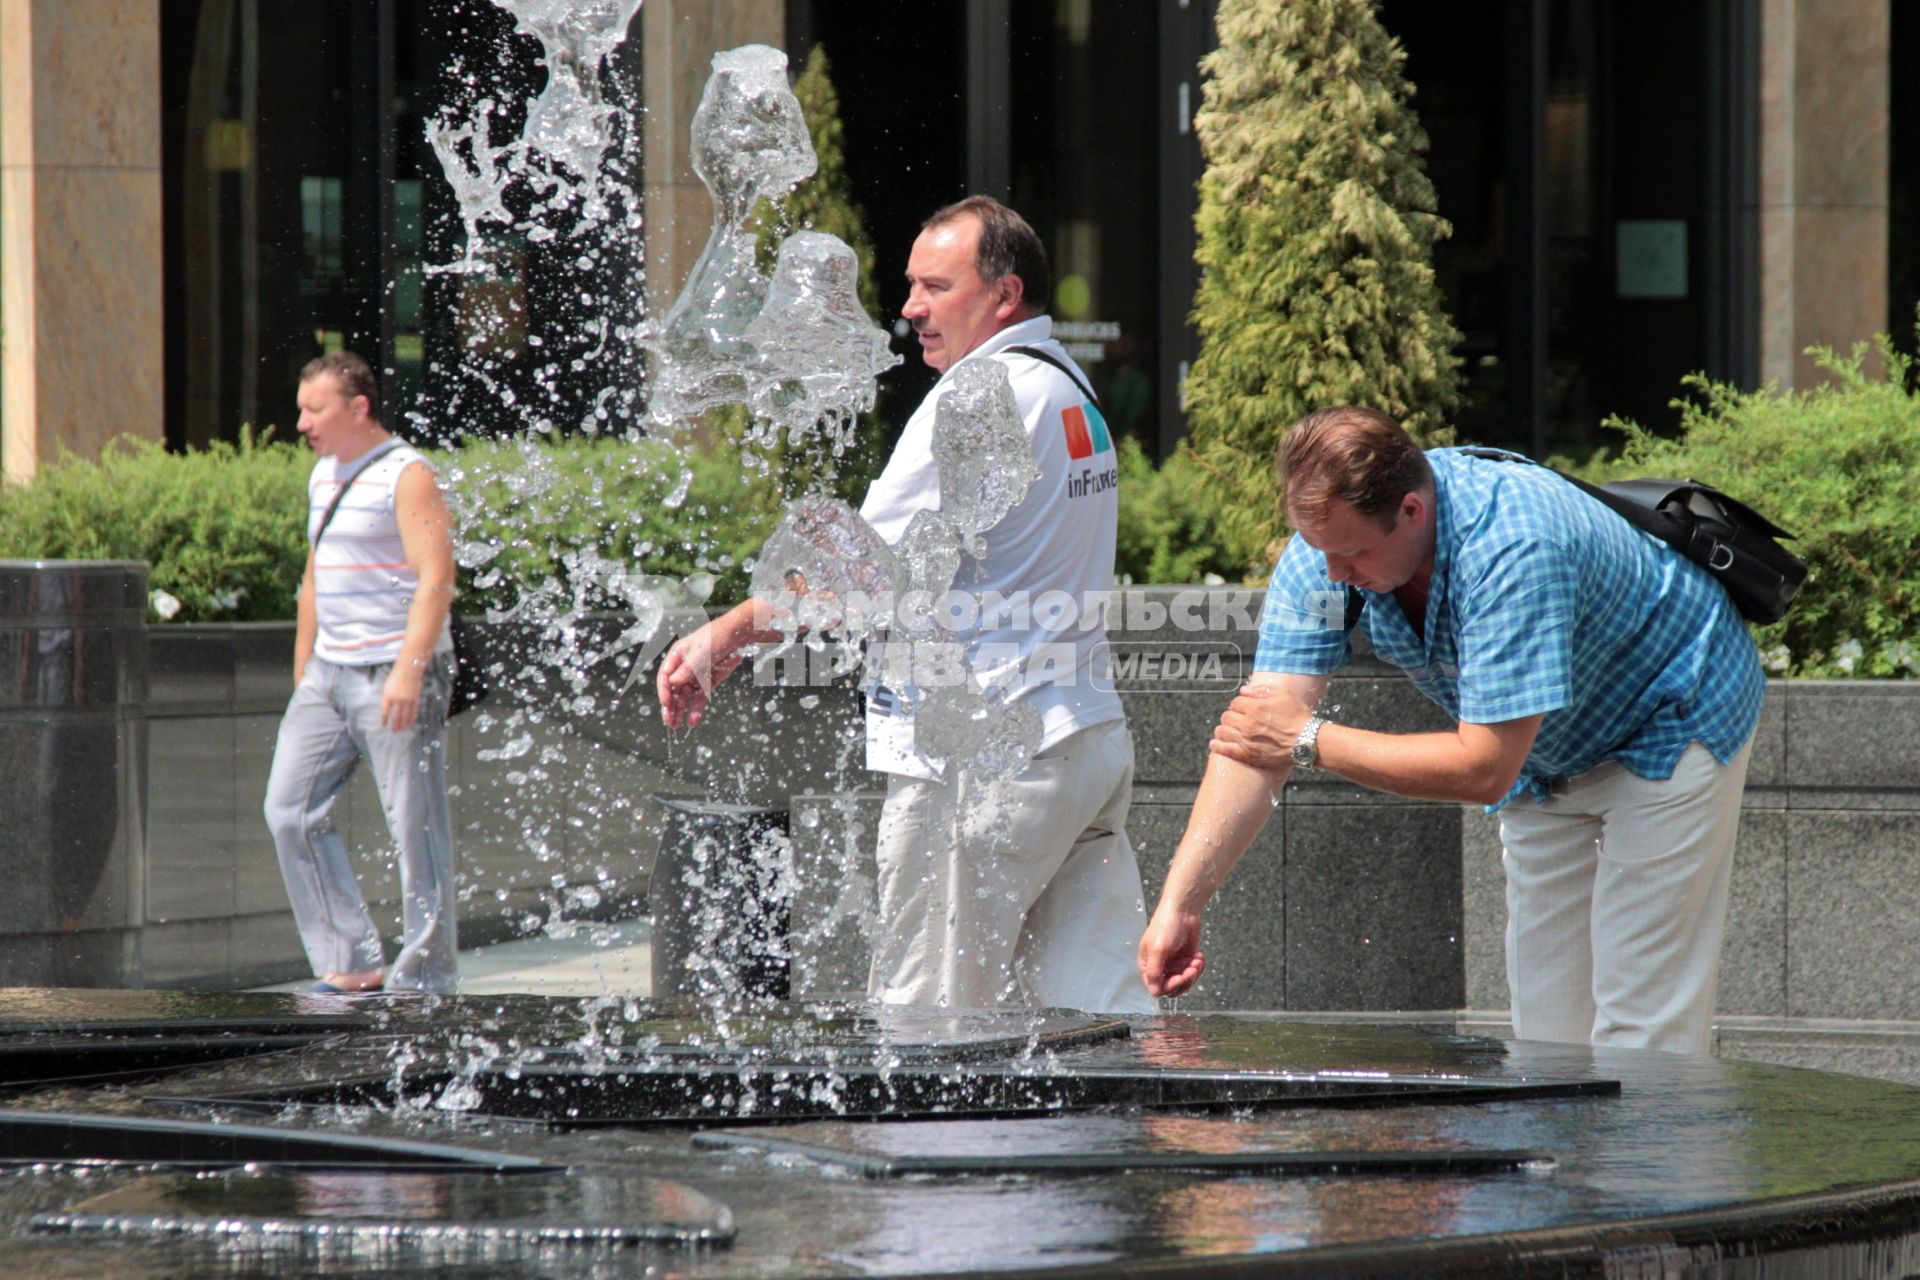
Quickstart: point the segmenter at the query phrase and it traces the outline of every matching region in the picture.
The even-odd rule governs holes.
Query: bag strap
[[[1724,523],[1720,535],[1696,521],[1677,518],[1663,509],[1670,500],[1685,504],[1690,494],[1702,493],[1720,507],[1724,517],[1730,507],[1731,519],[1741,521],[1768,538],[1790,538],[1794,536],[1748,506],[1698,481],[1678,482],[1651,478],[1617,482],[1618,488],[1599,486],[1516,453],[1492,449],[1464,448],[1458,452],[1490,460],[1519,462],[1544,468],[1605,505],[1636,528],[1664,542],[1687,557],[1717,572],[1724,572],[1732,563],[1733,554],[1727,543],[1735,531]]]
[[[1766,625],[1780,620],[1808,573],[1808,565],[1778,542],[1794,536],[1743,503],[1695,479],[1683,482],[1651,478],[1615,482],[1601,488],[1553,468],[1546,468],[1604,505],[1633,527],[1661,541],[1718,578],[1742,618]],[[1478,457],[1540,465],[1522,456],[1489,450],[1468,449],[1460,451]]]
[[[401,447],[404,442],[396,439],[389,442],[364,460],[360,466],[340,485],[325,512],[321,523],[312,540],[312,544],[316,547],[326,531],[347,491],[357,479],[383,457]]]
[[[1060,359],[1036,347],[1025,345],[1016,345],[1002,349],[1007,352],[1026,355],[1054,367],[1066,375],[1090,402],[1098,406],[1098,398],[1091,389],[1076,375],[1071,367]]]
[[[1607,506],[1636,527],[1674,545],[1680,550],[1686,550],[1673,543],[1677,532],[1671,519],[1650,506],[1645,505],[1521,454],[1490,448],[1469,447],[1460,449],[1459,453],[1487,460],[1520,463],[1541,468],[1553,474]]]

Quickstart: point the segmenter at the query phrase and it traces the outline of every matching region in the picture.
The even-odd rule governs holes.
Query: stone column
[[[647,0],[642,9],[645,120],[644,158],[648,314],[658,315],[671,304],[713,228],[713,206],[704,186],[692,170],[689,154],[690,128],[716,53],[755,42],[785,48],[785,0]]]
[[[1887,315],[1889,184],[1890,0],[1762,0],[1760,138],[1760,375],[1785,387],[1806,386],[1820,376],[1803,350],[1816,343],[1843,349],[1886,329]]]
[[[162,438],[163,336],[160,13],[157,0],[0,0],[0,407],[0,451],[7,480],[26,480],[63,445],[81,455],[94,456],[105,442],[125,432]]]
[[[0,986],[133,986],[139,983],[144,898],[148,648],[146,628],[148,569],[142,562],[0,560],[0,782],[0,884]]]

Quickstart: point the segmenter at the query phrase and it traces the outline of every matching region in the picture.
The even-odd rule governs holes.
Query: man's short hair
[[[969,214],[977,218],[981,227],[974,265],[983,279],[990,283],[1012,274],[1023,283],[1023,304],[1042,314],[1050,305],[1052,285],[1051,271],[1044,246],[1036,232],[1020,214],[992,197],[976,194],[939,209],[924,221],[922,231],[929,231]]]
[[[312,359],[301,370],[299,381],[303,384],[323,374],[332,374],[344,396],[349,399],[363,395],[368,400],[368,416],[376,421],[380,420],[380,398],[377,380],[368,362],[356,353],[346,350],[339,350]]]
[[[1365,407],[1341,406],[1311,412],[1288,429],[1279,448],[1278,464],[1284,486],[1286,512],[1291,523],[1318,523],[1336,501],[1345,502],[1360,515],[1376,520],[1384,530],[1392,531],[1402,497],[1432,485],[1432,470],[1423,450],[1388,414]]]

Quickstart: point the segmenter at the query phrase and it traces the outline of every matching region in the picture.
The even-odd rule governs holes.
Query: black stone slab
[[[367,1024],[348,1004],[300,996],[248,992],[0,987],[0,1037],[24,1033],[118,1031],[136,1028],[166,1033],[246,1022],[353,1027]]]
[[[1217,1176],[1265,1175],[1287,1177],[1418,1175],[1456,1176],[1550,1170],[1556,1161],[1541,1151],[1380,1151],[1358,1150],[1286,1152],[1127,1150],[1069,1150],[949,1154],[890,1154],[822,1143],[787,1140],[768,1133],[704,1132],[693,1135],[693,1147],[702,1150],[754,1152],[848,1169],[872,1180],[927,1175],[1039,1176],[1181,1172]],[[950,1147],[946,1129],[928,1145],[944,1150]]]
[[[1304,1076],[1266,1073],[1088,1069],[1068,1072],[954,1064],[935,1069],[854,1065],[823,1070],[798,1064],[720,1062],[700,1067],[659,1066],[637,1060],[628,1065],[604,1062],[591,1071],[545,1064],[502,1071],[393,1073],[221,1093],[154,1093],[157,1103],[274,1112],[290,1106],[396,1108],[409,1096],[430,1095],[441,1109],[540,1122],[559,1128],[760,1124],[846,1116],[891,1120],[1039,1115],[1126,1108],[1189,1111],[1246,1111],[1271,1108],[1448,1105],[1614,1093],[1618,1082],[1600,1080],[1497,1082],[1415,1077]]]
[[[337,1133],[309,1133],[269,1127],[195,1121],[0,1111],[0,1165],[84,1165],[185,1166],[200,1170],[269,1165],[282,1169],[377,1168],[388,1171],[448,1167],[506,1173],[560,1173],[564,1167],[495,1151],[393,1139],[365,1139]]]

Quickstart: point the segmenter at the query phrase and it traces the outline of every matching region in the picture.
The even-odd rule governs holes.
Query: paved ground
[[[568,938],[552,938],[545,935],[461,951],[462,993],[476,995],[523,993],[551,995],[584,995],[611,994],[645,996],[651,993],[650,920],[638,919],[603,925],[582,925]],[[269,991],[300,991],[313,984],[311,979],[260,988]]]

